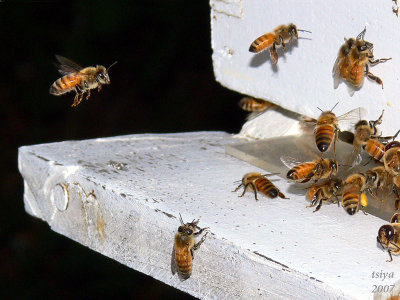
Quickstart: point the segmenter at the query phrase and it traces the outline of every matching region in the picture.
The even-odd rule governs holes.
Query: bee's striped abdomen
[[[359,191],[356,187],[352,186],[344,190],[342,198],[342,205],[348,214],[353,215],[358,211],[359,207],[359,195],[360,195]]]
[[[279,190],[273,185],[271,181],[266,178],[260,178],[255,181],[255,185],[258,191],[259,191],[267,196],[271,198],[275,198],[278,196],[279,192]]]
[[[319,151],[324,152],[328,150],[332,142],[334,136],[335,130],[333,126],[331,125],[319,125],[316,130],[315,135],[316,144]]]
[[[61,95],[65,93],[67,93],[73,90],[75,90],[76,85],[80,84],[81,82],[81,77],[76,75],[77,74],[68,74],[56,80],[52,85],[49,92],[53,95]]]
[[[367,145],[365,146],[365,150],[366,150],[368,154],[374,158],[379,161],[383,161],[383,157],[385,150],[385,146],[381,143],[378,141],[374,139],[369,139]]]
[[[192,270],[192,257],[188,246],[184,247],[175,247],[175,259],[176,263],[179,273],[183,278],[187,278],[190,277]]]
[[[268,48],[271,47],[274,42],[276,35],[273,33],[268,33],[261,36],[254,41],[253,42],[250,47],[248,51],[256,53]]]
[[[287,176],[288,179],[296,180],[310,178],[314,175],[314,169],[316,165],[315,163],[308,162],[297,165],[290,170],[288,171]]]

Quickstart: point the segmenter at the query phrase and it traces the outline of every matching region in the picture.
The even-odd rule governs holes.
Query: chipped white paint
[[[398,49],[400,37],[400,19],[392,11],[393,1],[365,0],[346,1],[345,5],[334,0],[320,1],[306,0],[302,1],[290,0],[283,2],[279,0],[264,1],[246,0],[240,1],[242,13],[240,18],[217,12],[214,8],[222,2],[231,7],[230,1],[211,0],[212,56],[216,80],[226,87],[241,93],[271,101],[291,111],[315,117],[321,112],[316,108],[329,109],[337,102],[341,102],[335,110],[338,116],[359,106],[365,107],[368,111],[367,119],[376,119],[384,108],[385,114],[381,128],[384,135],[393,135],[400,126],[398,118],[400,111],[399,99],[400,79],[400,55]],[[371,72],[380,77],[384,83],[384,89],[374,82],[365,79],[363,88],[350,97],[345,84],[341,83],[337,89],[333,88],[332,68],[339,49],[345,38],[355,37],[367,26],[365,39],[374,43],[374,54],[376,58],[393,57],[390,61],[371,67]],[[312,35],[300,31],[299,35],[313,40],[300,39],[284,53],[280,48],[278,66],[272,66],[268,50],[256,55],[248,51],[251,42],[262,34],[272,31],[277,25],[294,23],[300,28],[312,31]],[[271,136],[271,132],[288,132],[286,124],[280,129],[281,123],[276,121],[293,122],[288,118],[276,117],[275,127],[262,125],[265,120],[275,114],[273,112],[261,120],[248,122],[242,130],[241,136],[262,138]],[[230,48],[232,55],[227,55],[225,50]]]
[[[383,221],[373,216],[360,214],[349,216],[335,205],[326,205],[317,213],[306,207],[303,190],[296,190],[283,179],[273,182],[291,199],[269,199],[261,195],[256,202],[252,193],[248,193],[242,198],[231,192],[236,186],[233,181],[239,180],[245,173],[259,169],[225,154],[224,145],[238,142],[226,133],[209,132],[159,135],[139,135],[82,141],[74,141],[25,147],[19,149],[19,164],[25,185],[25,200],[27,212],[48,222],[54,230],[126,265],[200,298],[207,299],[287,299],[372,299],[372,285],[382,283],[381,279],[371,277],[374,271],[394,272],[394,278],[385,280],[384,284],[391,284],[400,279],[400,257],[394,256],[393,262],[387,264],[388,254],[381,250],[376,243],[376,234]],[[181,281],[171,273],[171,259],[174,235],[179,225],[179,212],[185,221],[200,218],[200,227],[210,227],[211,232],[195,255],[193,273],[190,279]],[[54,204],[45,188],[48,177],[71,166],[80,166],[79,171],[64,179],[69,191],[69,202],[66,211],[54,210]]]

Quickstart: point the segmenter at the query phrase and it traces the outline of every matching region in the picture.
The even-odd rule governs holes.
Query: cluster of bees
[[[383,111],[377,120],[369,121],[361,119],[366,112],[363,108],[356,108],[341,116],[336,116],[333,112],[334,106],[330,111],[321,111],[321,115],[317,119],[304,117],[300,121],[303,129],[307,132],[313,131],[315,143],[320,155],[312,161],[304,162],[298,162],[290,156],[282,156],[281,161],[290,169],[286,175],[287,179],[293,182],[302,183],[313,182],[306,189],[306,198],[310,203],[309,207],[315,207],[314,212],[319,210],[323,203],[336,203],[343,208],[349,215],[353,215],[360,210],[364,211],[368,204],[368,194],[381,204],[385,203],[387,198],[394,196],[393,210],[396,212],[391,219],[390,225],[384,225],[379,229],[377,238],[378,244],[388,251],[391,262],[393,254],[400,254],[400,214],[396,211],[400,210],[400,142],[395,140],[400,131],[393,136],[383,137],[377,127],[382,123]],[[392,58],[374,59],[373,44],[365,40],[366,28],[355,38],[345,39],[344,43],[340,48],[332,72],[335,88],[343,81],[348,85],[350,97],[362,87],[365,76],[383,87],[383,83],[381,79],[370,72],[370,67],[387,61]],[[298,31],[308,31],[299,29],[293,24],[277,26],[273,32],[262,35],[251,44],[249,51],[254,53],[269,49],[272,63],[276,64],[278,60],[277,47],[281,47],[285,50],[285,45],[298,38]],[[240,198],[249,190],[253,190],[256,200],[258,191],[270,198],[287,198],[267,177],[275,174],[248,173],[243,176],[240,184],[234,191],[244,188]],[[238,104],[244,110],[252,113],[250,117],[255,116],[269,109],[275,109],[276,105],[267,101],[244,96]],[[348,155],[344,164],[339,164],[336,158],[336,143],[338,139],[351,144],[354,148]],[[362,152],[366,152],[372,160],[376,161],[380,165],[363,172],[359,171],[355,172],[353,168],[361,164],[362,160]],[[346,170],[349,175],[342,178],[338,177],[339,168]],[[323,155],[333,146],[333,158],[327,158]],[[345,131],[340,129],[351,124],[351,131]]]

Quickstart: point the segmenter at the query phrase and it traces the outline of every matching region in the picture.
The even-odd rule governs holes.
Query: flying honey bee
[[[239,107],[245,111],[252,112],[261,112],[265,111],[269,109],[274,109],[278,107],[277,105],[268,101],[247,96],[242,98],[239,102]]]
[[[347,81],[349,88],[350,86],[349,92],[351,96],[355,93],[354,92],[362,87],[365,75],[371,80],[372,80],[383,86],[382,80],[378,77],[372,74],[369,70],[369,65],[373,66],[377,64],[385,62],[391,59],[391,58],[374,59],[373,50],[373,44],[364,40],[366,28],[355,38],[347,39],[340,49],[332,71],[334,79],[334,88],[337,88],[341,80]]]
[[[316,180],[327,178],[338,174],[338,164],[336,160],[332,159],[317,158],[313,161],[300,163],[293,158],[289,156],[282,156],[281,161],[290,169],[287,174],[287,178],[291,180],[298,181],[304,183],[313,180],[318,181]]]
[[[102,88],[102,85],[106,84],[110,84],[108,70],[118,62],[115,62],[106,69],[103,65],[98,65],[95,67],[90,67],[82,68],[74,62],[62,56],[56,55],[56,58],[60,64],[57,65],[59,73],[63,76],[55,81],[51,86],[49,90],[50,94],[58,96],[73,91],[76,93],[72,107],[78,106],[83,99],[85,93],[87,93],[86,100],[90,99],[90,90],[97,88],[99,92]]]
[[[309,207],[313,207],[317,205],[316,209],[312,212],[318,211],[321,207],[323,202],[327,202],[334,197],[339,205],[339,201],[338,197],[342,195],[343,180],[336,178],[331,178],[326,180],[320,184],[313,184],[307,191],[306,195],[306,199],[312,203]]]
[[[253,173],[248,173],[244,175],[239,186],[232,192],[236,192],[243,186],[244,188],[243,193],[238,197],[243,197],[247,190],[250,189],[254,191],[255,199],[258,200],[257,196],[257,192],[260,192],[270,198],[275,198],[279,196],[280,198],[287,199],[280,191],[270,180],[265,177],[269,175],[275,175],[273,174],[266,174],[262,175],[261,173],[255,172],[251,172]]]
[[[361,173],[356,173],[347,177],[345,181],[343,192],[342,201],[342,205],[348,214],[353,215],[359,210],[361,205],[362,211],[366,214],[364,209],[368,205],[368,201],[367,196],[364,192],[366,188],[366,179],[365,174]]]
[[[296,25],[291,23],[287,25],[281,25],[275,28],[273,32],[267,33],[261,36],[254,40],[250,46],[249,51],[255,53],[257,53],[270,48],[270,56],[273,64],[277,64],[278,58],[277,47],[282,47],[285,51],[287,43],[291,44],[294,39],[298,39],[298,31],[312,33],[309,31],[301,29],[297,29]]]
[[[332,112],[338,103],[330,110],[328,111],[322,111],[319,107],[318,109],[322,112],[318,119],[308,118],[307,117],[302,120],[302,124],[304,128],[314,128],[314,135],[316,144],[319,151],[323,153],[328,151],[333,141],[334,152],[336,155],[336,142],[338,138],[338,134],[340,130],[339,126],[342,127],[347,127],[354,124],[358,120],[366,113],[365,109],[361,107],[352,110],[338,117]]]
[[[194,256],[194,251],[197,250],[204,241],[208,233],[207,231],[198,243],[195,243],[195,237],[199,235],[208,228],[202,228],[202,229],[198,227],[199,220],[194,220],[189,223],[184,223],[180,214],[180,219],[181,225],[179,226],[178,231],[175,236],[174,245],[174,254],[175,262],[177,269],[178,273],[183,280],[189,278],[192,272],[192,268]],[[198,231],[195,230],[198,229]]]
[[[396,255],[400,254],[400,213],[395,213],[392,217],[390,221],[390,225],[385,225],[381,226],[378,232],[377,238],[377,242],[380,244],[383,249],[387,249],[387,250],[391,259],[386,261],[391,263],[392,259],[392,254]]]

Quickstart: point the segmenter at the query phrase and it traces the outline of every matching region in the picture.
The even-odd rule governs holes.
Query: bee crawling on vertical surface
[[[373,74],[369,70],[369,66],[373,66],[377,64],[385,62],[392,58],[375,59],[373,53],[373,44],[364,40],[364,37],[366,32],[366,28],[355,38],[345,39],[345,43],[341,46],[333,68],[332,73],[334,80],[334,88],[337,88],[341,80],[343,80],[349,85],[349,94],[352,96],[356,90],[358,90],[362,87],[365,76],[379,84],[383,87],[383,83],[381,79]]]
[[[174,274],[177,269],[179,276],[183,279],[187,279],[191,276],[194,256],[194,251],[197,250],[204,241],[208,233],[208,231],[204,234],[199,242],[195,243],[195,237],[203,233],[203,232],[209,228],[202,228],[198,227],[199,220],[194,220],[188,223],[184,223],[180,214],[180,220],[181,224],[178,229],[178,231],[175,236],[174,245],[173,257],[174,259],[172,268]]]
[[[392,254],[396,255],[400,254],[400,213],[395,213],[392,217],[390,221],[390,225],[385,225],[381,226],[378,232],[377,238],[377,242],[380,244],[383,249],[387,249],[390,259],[386,261],[391,263],[392,259]]]
[[[294,39],[298,39],[298,31],[312,33],[309,31],[301,29],[297,29],[296,25],[291,23],[287,25],[281,25],[275,28],[273,32],[267,33],[259,37],[250,44],[249,50],[250,52],[257,53],[270,48],[270,53],[271,59],[273,64],[277,64],[278,58],[277,47],[282,47],[285,51],[287,43],[291,44]]]
[[[107,71],[118,62],[115,62],[106,69],[103,65],[96,65],[96,67],[90,67],[82,68],[74,62],[62,56],[56,55],[56,58],[60,64],[56,64],[59,72],[63,76],[55,81],[51,86],[49,90],[50,94],[58,96],[73,91],[76,93],[72,107],[78,106],[83,99],[85,93],[87,93],[86,100],[90,99],[90,90],[97,88],[99,92],[102,88],[102,85],[110,84],[110,79]]]
[[[248,189],[253,190],[256,200],[258,200],[257,196],[257,192],[260,192],[266,196],[270,198],[275,198],[279,196],[280,198],[287,199],[283,193],[268,179],[265,177],[271,175],[277,175],[275,174],[266,174],[262,175],[261,173],[255,172],[251,172],[253,173],[248,173],[244,175],[239,186],[232,192],[236,192],[243,186],[244,188],[243,193],[238,197],[243,197]]]

